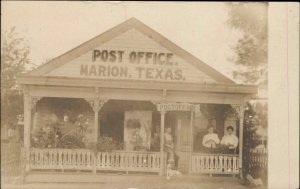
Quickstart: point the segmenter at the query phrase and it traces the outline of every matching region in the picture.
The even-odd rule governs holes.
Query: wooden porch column
[[[162,111],[160,112],[161,116],[161,126],[160,131],[161,129],[160,136],[160,166],[161,164],[159,175],[162,176],[163,176],[164,172],[164,166],[165,168],[164,161],[164,132],[165,116],[166,111]]]
[[[93,141],[96,148],[99,132],[99,112],[103,106],[107,101],[106,99],[101,99],[97,97],[98,98],[89,99],[85,99],[90,105],[94,112],[94,132],[95,132],[93,137]],[[94,164],[93,173],[96,173],[96,167]],[[96,158],[95,156],[94,158]]]
[[[28,88],[26,87],[25,86],[23,91],[24,93],[24,140],[25,158],[25,172],[31,171],[30,170],[29,162],[30,158],[30,154],[31,138],[31,134],[32,116],[32,111],[35,107],[37,102],[42,98],[40,97],[32,97]]]
[[[25,172],[28,172],[30,169],[29,165],[30,153],[30,138],[31,120],[32,113],[31,108],[31,97],[29,96],[28,91],[26,92],[24,92],[24,145],[26,157],[24,158],[26,158],[25,162],[26,164],[25,168]]]
[[[244,114],[244,106],[243,104],[239,106],[239,166],[240,174],[240,178],[242,178],[242,172],[243,156],[243,130]]]
[[[94,129],[95,133],[94,135],[94,139],[93,142],[94,140],[96,145],[98,137],[99,132],[98,134],[99,130],[98,126],[99,124],[99,110],[94,110]]]
[[[242,104],[238,104],[240,105],[230,105],[235,109],[236,113],[236,114],[239,120],[239,163],[238,167],[239,165],[240,178],[242,178],[242,173],[243,157],[243,130],[244,114],[244,105]]]
[[[95,131],[94,135],[93,140],[95,143],[96,144],[97,142],[99,130],[99,112],[103,106],[107,101],[106,99],[94,98],[92,99],[85,99],[90,105],[94,112],[94,131]]]
[[[190,126],[190,154],[189,169],[189,174],[192,174],[192,161],[193,145],[194,139],[193,134],[194,136],[193,132],[194,122],[194,116],[195,112],[193,111],[191,111],[191,115]]]

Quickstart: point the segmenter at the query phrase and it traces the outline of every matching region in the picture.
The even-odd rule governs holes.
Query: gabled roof
[[[63,65],[85,53],[94,48],[100,45],[129,30],[134,28],[139,31],[148,36],[165,48],[172,52],[176,54],[206,74],[214,79],[219,83],[230,84],[234,84],[234,81],[233,81],[214,69],[191,54],[178,46],[166,38],[143,23],[135,18],[132,18],[128,20],[99,35],[86,42],[71,50],[52,60],[47,63],[40,66],[25,75],[30,76],[42,76]]]

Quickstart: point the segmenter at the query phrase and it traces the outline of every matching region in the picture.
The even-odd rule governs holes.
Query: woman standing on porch
[[[202,144],[205,148],[207,152],[209,152],[214,153],[216,150],[217,146],[220,142],[220,140],[217,134],[213,132],[215,131],[214,130],[213,126],[209,126],[208,129],[208,133],[203,137]]]
[[[238,145],[238,138],[234,133],[233,135],[234,128],[232,126],[228,126],[226,130],[227,130],[227,135],[224,135],[221,141],[221,145],[222,145],[225,151],[225,153],[234,154],[236,149]]]

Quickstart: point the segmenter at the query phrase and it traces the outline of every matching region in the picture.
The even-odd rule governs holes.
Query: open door
[[[191,112],[168,112],[166,119],[166,125],[173,125],[172,130],[174,138],[175,151],[178,156],[179,156],[178,169],[180,171],[183,173],[188,173],[189,167],[191,143],[190,129],[191,123]]]

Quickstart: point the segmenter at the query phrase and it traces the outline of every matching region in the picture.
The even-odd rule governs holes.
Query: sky
[[[88,40],[133,17],[138,19],[176,44],[228,77],[233,79],[231,73],[234,66],[228,59],[234,55],[232,49],[235,44],[241,35],[239,32],[230,28],[226,22],[228,17],[225,4],[221,2],[217,3],[201,2],[97,2],[77,2],[73,1],[69,2],[47,1],[42,2],[34,1],[4,1],[2,4],[1,16],[2,30],[6,30],[15,25],[19,35],[24,37],[30,46],[30,59],[34,64],[39,65],[50,59],[54,58],[74,48]]]

